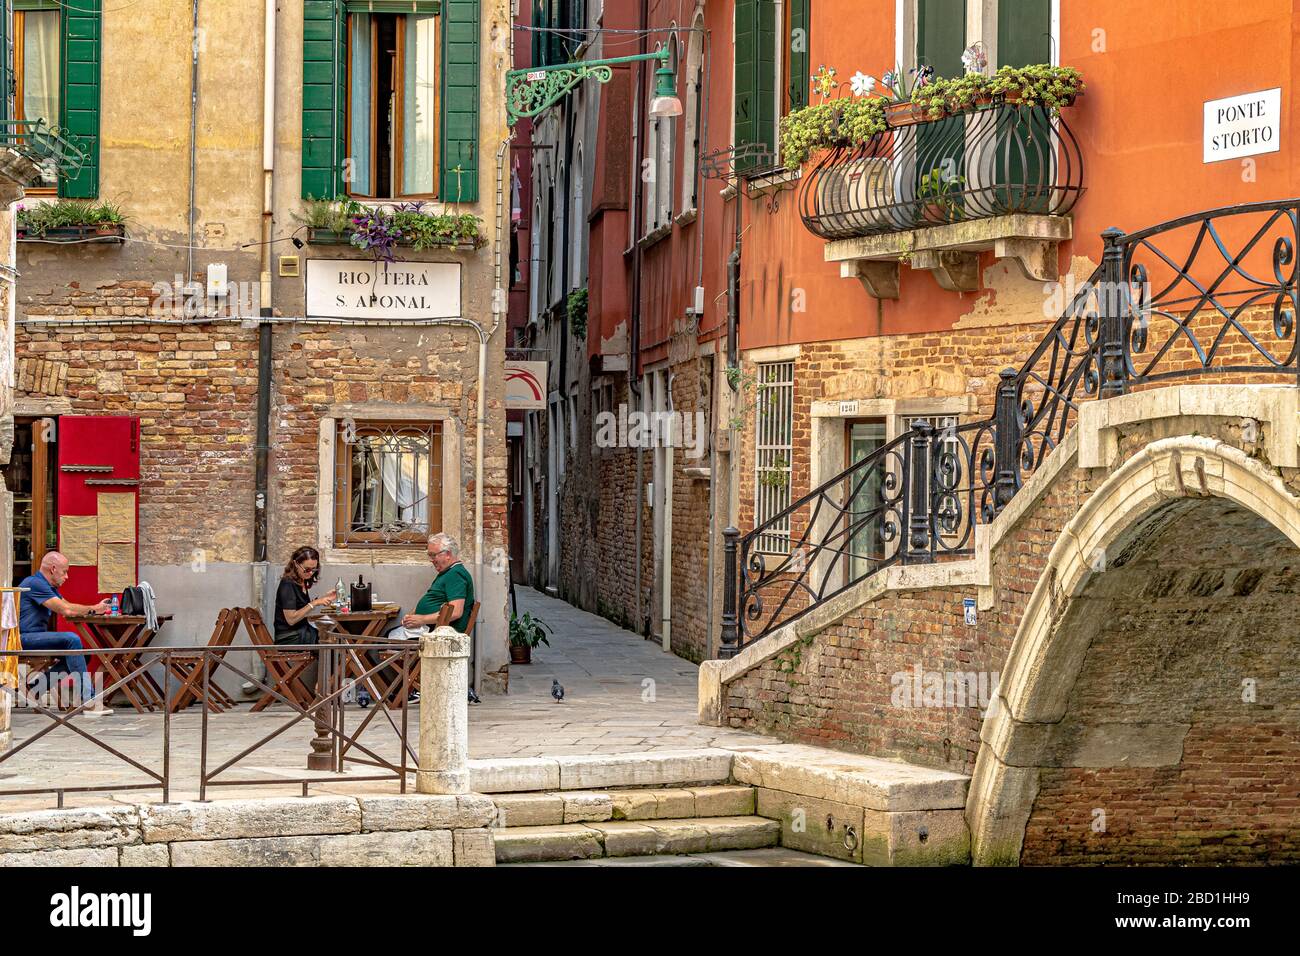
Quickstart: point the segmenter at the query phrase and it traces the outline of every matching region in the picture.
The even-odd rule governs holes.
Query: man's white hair
[[[460,558],[460,549],[458,544],[452,536],[440,532],[429,536],[428,542],[437,545],[439,550],[447,550],[456,558]]]

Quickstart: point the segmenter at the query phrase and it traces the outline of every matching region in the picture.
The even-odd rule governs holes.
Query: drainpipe
[[[273,221],[275,129],[276,0],[264,0],[264,26],[263,181],[263,208],[262,212],[259,281],[259,312],[262,319],[258,325],[258,382],[257,435],[255,453],[254,539],[253,557],[254,593],[255,606],[262,608],[266,597],[268,463],[271,372],[272,323],[264,320],[273,316],[271,270]],[[193,207],[191,203],[191,230],[193,219]]]
[[[643,183],[642,178],[644,138],[640,128],[645,120],[645,61],[637,63],[637,79],[634,112],[636,119],[633,132],[635,163],[633,169],[634,183],[633,222],[633,284],[631,305],[628,378],[630,393],[636,396],[638,410],[641,403],[641,393],[638,376],[640,336],[642,248],[640,241],[642,234]],[[636,448],[635,539],[634,591],[636,606],[636,628],[640,630],[644,621],[641,576],[643,544],[644,478],[643,448]],[[639,28],[644,31],[648,21],[648,0],[641,0]],[[647,37],[642,32],[638,52],[644,55],[648,50]]]
[[[187,267],[186,283],[193,281],[194,269],[196,198],[197,108],[199,92],[199,75],[198,71],[199,51],[199,0],[192,0],[192,38],[191,89],[190,118],[188,218]]]

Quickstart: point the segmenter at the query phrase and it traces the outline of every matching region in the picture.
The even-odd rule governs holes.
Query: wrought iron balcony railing
[[[935,225],[1020,213],[1065,215],[1084,191],[1082,155],[1078,143],[1061,116],[1053,117],[1047,107],[997,103],[970,112],[892,128],[855,147],[841,147],[827,152],[805,177],[800,193],[800,212],[806,227],[821,238],[832,240],[900,232]]]
[[[32,162],[41,172],[43,180],[51,182],[60,174],[75,176],[85,163],[86,157],[82,150],[73,142],[70,134],[47,125],[43,119],[30,120],[0,120],[0,148],[13,150]]]
[[[1300,384],[1300,255],[1300,198],[1214,209],[1127,234],[1115,229],[1105,231],[1102,264],[1079,287],[1021,368],[1002,370],[990,417],[940,431],[925,423],[908,430],[743,535],[735,528],[725,530],[722,657],[730,656],[881,569],[896,563],[926,563],[973,552],[975,525],[990,523],[1066,436],[1080,403],[1178,379]],[[778,527],[791,543],[787,553],[763,554],[763,545]]]

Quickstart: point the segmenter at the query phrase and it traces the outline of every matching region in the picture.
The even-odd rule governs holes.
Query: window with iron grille
[[[337,431],[335,469],[335,518],[334,539],[336,547],[409,547],[423,544],[429,535],[442,527],[442,496],[441,423],[384,422],[357,422],[341,420]]]
[[[756,460],[755,493],[755,526],[763,525],[785,510],[791,502],[793,395],[793,362],[760,363],[756,368],[755,412],[756,420],[755,440]],[[790,526],[787,514],[758,537],[758,551],[772,553],[786,553],[790,546]]]

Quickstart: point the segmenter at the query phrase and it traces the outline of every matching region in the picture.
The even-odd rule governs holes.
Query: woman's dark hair
[[[308,546],[303,546],[294,551],[284,569],[283,576],[292,580],[297,580],[295,566],[306,560],[314,560],[318,566],[304,583],[305,589],[310,589],[316,582],[319,577],[321,565],[319,552],[315,548]]]

